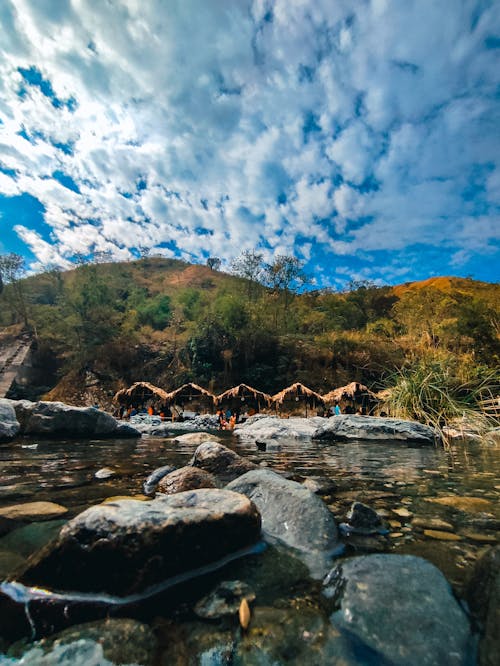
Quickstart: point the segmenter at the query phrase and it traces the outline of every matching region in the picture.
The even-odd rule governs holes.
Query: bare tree
[[[209,257],[206,262],[206,265],[212,270],[219,270],[221,263],[222,263],[220,258],[216,257]]]

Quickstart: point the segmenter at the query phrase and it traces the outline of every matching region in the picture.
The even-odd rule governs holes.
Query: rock
[[[195,613],[200,617],[206,619],[217,619],[229,615],[237,615],[242,599],[246,599],[248,603],[255,600],[255,594],[252,590],[249,585],[241,581],[236,580],[234,581],[224,581],[218,584],[214,590],[207,596],[198,602],[194,608]]]
[[[478,543],[491,544],[496,544],[498,541],[498,537],[494,535],[486,534],[469,530],[463,530],[460,534],[467,539]]]
[[[415,528],[436,530],[452,532],[454,531],[454,526],[450,523],[441,519],[437,518],[425,517],[415,517],[412,521],[412,526]]]
[[[446,497],[430,498],[426,498],[427,501],[447,506],[469,513],[478,513],[492,509],[493,505],[491,501],[481,498],[465,496],[444,496]]]
[[[136,494],[134,495],[121,495],[111,496],[104,499],[101,503],[102,504],[114,502],[121,500],[126,500],[126,501],[130,500],[147,501],[150,499],[148,496],[141,494]]]
[[[70,666],[68,665],[85,666],[92,664],[103,666],[115,664],[139,664],[143,666],[152,666],[157,646],[157,641],[152,629],[145,624],[131,619],[109,619],[77,625],[30,645],[28,653],[22,654],[27,649],[24,644],[12,645],[7,654],[12,657],[22,657],[20,665],[29,664]]]
[[[483,530],[500,531],[500,520],[493,518],[470,518],[467,523],[468,527],[470,527],[474,529]]]
[[[392,509],[392,512],[402,518],[410,518],[414,515],[409,510],[403,507],[399,508]]]
[[[39,501],[7,506],[0,508],[0,516],[15,520],[36,521],[53,519],[67,513],[68,509],[56,503],[44,501]]]
[[[110,468],[105,467],[98,470],[94,475],[96,479],[104,480],[116,476],[116,471]]]
[[[417,422],[403,420],[399,419],[353,415],[342,415],[326,419],[322,419],[322,423],[312,435],[313,439],[340,441],[355,439],[362,440],[400,441],[430,445],[434,445],[439,438],[438,434],[431,428]]]
[[[10,441],[18,435],[20,431],[20,425],[17,419],[15,411],[11,401],[3,398],[0,398],[0,442],[5,442]]]
[[[162,478],[159,482],[157,490],[159,493],[172,494],[199,488],[216,488],[218,484],[216,478],[210,473],[198,468],[189,466],[185,466],[168,474]]]
[[[368,534],[376,533],[382,529],[382,522],[376,511],[363,503],[355,501],[351,506],[346,518],[347,522],[344,529],[347,533]]]
[[[334,494],[337,489],[337,485],[335,481],[326,477],[307,477],[301,484],[312,492],[316,494],[325,496]]]
[[[453,428],[454,427],[446,427],[446,425],[443,429],[443,433],[445,434],[446,438],[450,444],[468,444],[479,443],[484,439],[481,435],[475,432],[471,432],[466,430]]]
[[[246,497],[227,490],[201,489],[156,498],[148,502],[125,500],[93,506],[69,521],[62,529],[58,538],[33,556],[18,579],[21,583],[52,588],[65,591],[75,589],[80,592],[105,592],[123,597],[145,590],[178,574],[217,562],[222,558],[256,542],[260,535],[260,517],[254,505]]]
[[[459,541],[463,538],[456,534],[450,532],[428,529],[424,529],[423,533],[426,537],[439,540],[446,541]]]
[[[322,500],[302,485],[284,478],[270,470],[258,469],[247,473],[228,484],[227,489],[246,495],[255,503],[262,517],[262,528],[265,535],[279,541],[300,552],[300,556],[309,567],[313,576],[317,577],[324,574],[324,567],[329,558],[339,547],[337,529],[334,517]]]
[[[134,425],[142,434],[150,436],[161,437],[170,437],[175,434],[181,432],[189,433],[210,430],[218,430],[218,419],[216,415],[200,415],[193,418],[180,422],[163,421],[160,425],[145,423],[138,423]]]
[[[243,438],[248,438],[261,441],[281,439],[310,439],[316,430],[325,420],[321,417],[302,418],[298,417],[292,417],[284,419],[278,417],[262,415],[260,414],[249,418],[244,423],[237,425],[234,430],[234,434]]]
[[[353,558],[343,562],[330,572],[326,580],[325,595],[334,601],[336,610],[331,614],[331,621],[340,631],[347,630],[375,652],[381,658],[394,665],[409,666],[458,666],[473,663],[471,635],[467,617],[455,599],[447,581],[438,569],[422,558],[406,555],[376,554]]]
[[[250,470],[257,469],[256,465],[243,458],[230,449],[216,442],[205,442],[197,448],[189,464],[215,475],[221,482],[226,483],[233,480]]]
[[[196,445],[197,446],[207,441],[214,441],[218,442],[220,440],[214,435],[209,433],[203,432],[192,432],[188,433],[174,437],[172,441],[178,444]]]
[[[20,425],[20,434],[25,435],[51,437],[71,437],[98,438],[121,437],[139,437],[140,433],[129,425],[125,430],[122,424],[109,414],[92,407],[77,407],[58,402],[54,402],[19,400],[21,401],[8,401],[14,409]]]
[[[3,550],[0,545],[0,580],[4,579],[21,566],[24,562],[25,558],[18,553],[12,550]]]
[[[500,545],[489,549],[476,563],[471,573],[465,589],[465,596],[471,611],[481,630],[482,635],[479,646],[479,666],[497,666],[500,653],[500,634],[498,630],[500,626]]]
[[[144,494],[148,496],[154,495],[158,484],[162,478],[176,470],[172,465],[167,465],[156,469],[149,475],[143,485]]]
[[[62,519],[32,523],[18,528],[14,530],[0,540],[0,549],[13,551],[26,558],[47,544],[56,536],[66,521]]]

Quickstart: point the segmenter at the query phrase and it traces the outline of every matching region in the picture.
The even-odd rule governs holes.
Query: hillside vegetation
[[[38,377],[33,392],[46,397],[84,402],[92,395],[105,403],[117,389],[142,379],[170,390],[189,380],[217,392],[243,381],[271,394],[297,380],[322,393],[351,381],[360,381],[376,391],[394,381],[395,372],[435,362],[460,381],[471,382],[496,373],[500,356],[500,286],[464,279],[443,277],[392,287],[377,287],[368,283],[352,284],[349,290],[341,293],[328,290],[303,291],[305,279],[298,262],[264,267],[259,264],[259,254],[245,253],[230,274],[172,259],[149,257],[127,263],[85,263],[68,272],[53,270],[25,278],[20,270],[3,273],[4,288],[0,296],[0,335],[9,336],[27,326],[36,334]]]

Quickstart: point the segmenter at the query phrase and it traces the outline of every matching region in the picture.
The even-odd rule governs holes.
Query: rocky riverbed
[[[495,663],[499,573],[498,561],[500,453],[496,447],[475,442],[446,451],[412,437],[364,440],[337,437],[317,440],[303,434],[309,423],[291,421],[286,430],[272,431],[280,423],[254,419],[260,432],[250,436],[219,433],[128,439],[80,439],[21,438],[0,446],[0,550],[2,642],[5,663],[260,664],[264,663],[321,664],[469,664]],[[325,424],[311,419],[315,432]]]

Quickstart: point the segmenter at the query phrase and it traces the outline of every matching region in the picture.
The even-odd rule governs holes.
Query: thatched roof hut
[[[243,408],[247,409],[250,407],[259,411],[264,407],[269,407],[272,401],[271,396],[245,384],[242,383],[222,393],[215,398],[215,402],[217,406],[227,406],[234,410]]]
[[[122,389],[115,394],[112,401],[119,404],[132,405],[130,404],[142,405],[146,402],[154,401],[166,403],[167,399],[168,393],[164,390],[147,382],[135,382],[131,387]]]
[[[301,405],[305,405],[305,412],[307,417],[308,407],[313,409],[324,406],[324,400],[322,396],[299,382],[296,382],[273,396],[272,399],[277,411],[281,408],[287,407],[288,411],[292,411]]]
[[[339,404],[343,412],[350,412],[354,413],[357,409],[361,409],[365,413],[370,413],[378,403],[378,397],[364,385],[358,382],[352,382],[347,385],[337,388],[322,396],[327,407],[334,404]]]
[[[215,396],[207,390],[200,386],[194,383],[186,383],[177,389],[167,394],[167,400],[170,405],[177,405],[183,408],[189,407],[196,411],[212,411],[215,403]]]

